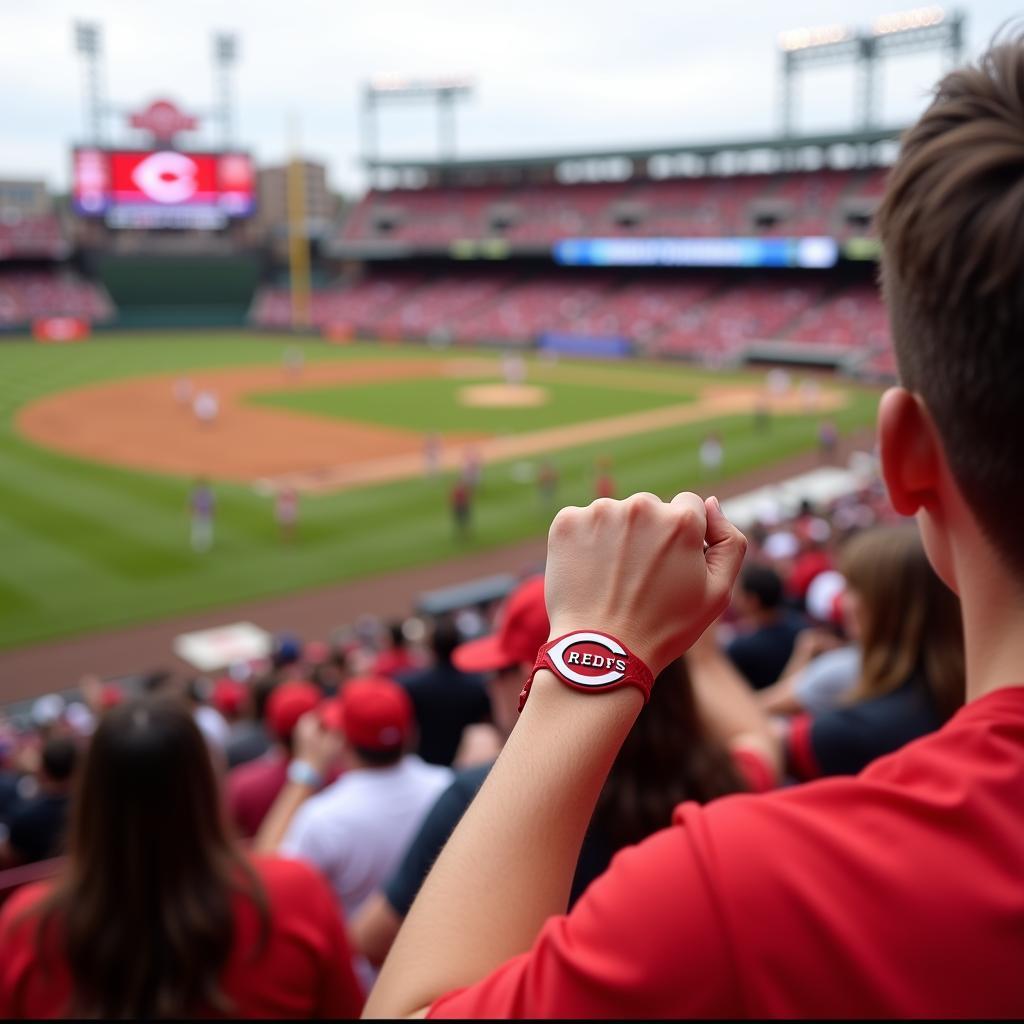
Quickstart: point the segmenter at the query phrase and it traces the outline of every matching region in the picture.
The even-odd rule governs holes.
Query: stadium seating
[[[423,283],[423,275],[412,272],[402,272],[391,274],[385,272],[376,274],[348,286],[314,291],[311,306],[311,321],[314,327],[322,328],[330,326],[355,331],[359,329],[375,329],[382,318],[399,305],[401,301]],[[291,325],[291,301],[287,287],[272,286],[260,290],[255,297],[249,318],[255,325],[270,329],[286,328]]]
[[[415,245],[444,247],[460,240],[501,237],[514,246],[547,246],[562,238],[578,236],[630,236],[833,235],[841,238],[865,233],[884,184],[885,169],[829,170],[598,183],[371,190],[352,211],[341,230],[340,240],[350,242],[390,240]]]
[[[53,214],[45,216],[19,216],[0,218],[0,259],[29,258],[61,258],[67,254],[69,246],[59,221]]]
[[[114,310],[109,297],[100,286],[80,279],[70,274],[47,271],[0,272],[0,327],[13,327],[27,324],[37,317],[56,316],[74,316],[93,322],[103,321],[112,317]]]
[[[577,317],[583,315],[600,300],[607,286],[605,282],[583,272],[536,277],[522,282],[501,293],[494,303],[453,325],[454,336],[461,341],[498,341],[512,343],[528,343],[541,333],[571,327]]]
[[[887,347],[889,338],[887,315],[877,288],[871,284],[857,284],[844,287],[830,295],[820,303],[806,310],[791,326],[784,336],[789,340],[823,344],[874,351]]]
[[[820,295],[821,285],[815,282],[779,282],[764,280],[732,286],[685,312],[653,341],[652,350],[660,354],[697,356],[703,354],[731,356],[745,343],[777,339],[793,321],[811,307]]]
[[[494,298],[511,280],[510,275],[482,277],[442,277],[406,295],[404,302],[397,309],[393,308],[376,324],[378,332],[386,337],[428,337],[437,332],[450,330],[454,324],[465,318],[470,318],[476,310],[491,303]]]
[[[425,339],[443,337],[466,343],[530,344],[546,332],[629,339],[651,355],[733,358],[752,342],[782,341],[872,355],[890,348],[886,314],[876,287],[869,282],[835,286],[815,276],[793,274],[736,278],[723,273],[686,277],[636,274],[628,278],[579,270],[545,271],[517,275],[507,270],[464,268],[429,279],[421,273],[378,272],[344,288],[315,292],[312,305],[313,325],[319,328],[338,327],[372,336]],[[252,310],[252,322],[266,328],[285,327],[291,321],[288,290],[271,288],[259,293]]]
[[[637,279],[607,290],[600,300],[572,320],[566,329],[570,333],[588,336],[626,337],[642,345],[654,338],[670,324],[678,319],[723,284],[718,277],[703,278],[699,281],[683,282],[674,277],[666,279]]]

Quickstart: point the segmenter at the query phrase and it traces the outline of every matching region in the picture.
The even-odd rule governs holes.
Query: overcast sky
[[[461,105],[458,117],[459,150],[465,155],[694,141],[774,132],[778,127],[777,34],[785,29],[841,23],[867,27],[878,15],[915,5],[833,0],[505,0],[248,0],[0,0],[0,177],[45,177],[55,188],[67,188],[70,146],[84,132],[83,73],[71,39],[75,19],[96,20],[104,27],[105,89],[112,104],[137,108],[158,95],[173,98],[192,111],[210,109],[214,95],[211,34],[219,29],[238,33],[241,51],[234,78],[238,140],[263,162],[278,162],[288,151],[288,117],[298,115],[304,152],[327,163],[334,186],[353,192],[361,187],[357,93],[360,82],[377,75],[470,75],[475,93]],[[856,84],[852,68],[817,70],[805,78],[798,110],[801,130],[853,128]],[[902,125],[917,112],[943,65],[937,55],[893,59],[882,73],[881,120]],[[436,121],[431,107],[383,111],[379,127],[383,155],[435,155]],[[968,55],[975,55],[999,26],[1022,9],[1014,0],[977,0],[968,4]]]

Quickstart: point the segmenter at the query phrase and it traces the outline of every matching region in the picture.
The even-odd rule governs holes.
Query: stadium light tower
[[[857,31],[841,25],[818,28],[801,28],[782,33],[779,38],[782,80],[780,121],[783,135],[789,138],[793,133],[796,79],[802,71],[816,66],[842,64],[856,64],[860,79],[858,94],[858,122],[865,132],[877,127],[877,78],[882,60],[895,55],[929,50],[945,52],[955,64],[961,60],[964,36],[965,15],[958,11],[947,12],[943,8],[931,6],[880,16],[868,30]]]
[[[79,21],[74,24],[74,34],[76,50],[83,57],[86,81],[86,121],[89,140],[96,145],[101,144],[103,131],[103,117],[105,109],[102,94],[101,68],[102,54],[102,33],[100,23]]]
[[[456,130],[455,105],[458,100],[471,94],[473,84],[466,78],[408,79],[393,77],[382,77],[366,83],[363,92],[362,110],[363,118],[363,161],[365,165],[372,165],[378,157],[378,108],[381,103],[419,102],[425,99],[436,103],[438,114],[438,151],[441,162],[451,162],[456,154]]]
[[[226,33],[214,33],[214,59],[217,99],[216,106],[222,134],[222,144],[225,149],[230,149],[232,141],[233,127],[231,70],[238,58],[238,40],[236,34]]]

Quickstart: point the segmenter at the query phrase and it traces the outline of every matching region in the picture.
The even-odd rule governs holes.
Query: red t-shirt
[[[352,956],[335,898],[326,882],[312,869],[300,862],[275,858],[253,858],[254,865],[266,891],[269,909],[269,938],[262,952],[258,952],[260,920],[253,902],[240,894],[235,901],[235,943],[221,977],[222,990],[234,1006],[232,1016],[243,1018],[355,1017],[362,1011],[363,995],[352,969]],[[59,949],[59,936],[55,935],[44,952],[36,948],[36,917],[30,911],[46,893],[50,883],[39,883],[18,891],[0,910],[0,1018],[49,1018],[67,1016],[70,1010],[71,980]]]
[[[1024,882],[1024,686],[995,691],[963,708],[945,727],[874,763],[858,776],[825,780],[764,795],[727,797],[703,807],[687,803],[677,810],[676,825],[619,854],[568,915],[550,918],[529,952],[511,960],[478,984],[438,999],[430,1014],[441,1017],[1003,1017],[1024,1015]]]
[[[288,757],[281,749],[275,749],[260,757],[238,766],[229,772],[226,779],[226,799],[230,815],[243,837],[253,837],[287,780]]]
[[[404,648],[391,648],[378,654],[373,664],[373,670],[374,674],[391,678],[398,674],[416,667],[416,663],[409,651]]]
[[[826,552],[813,550],[801,554],[796,560],[786,582],[786,589],[792,595],[801,599],[805,598],[809,587],[817,575],[832,568],[832,560]]]

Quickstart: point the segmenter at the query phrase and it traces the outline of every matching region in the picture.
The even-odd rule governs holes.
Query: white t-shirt
[[[349,920],[361,903],[393,874],[424,817],[453,778],[451,769],[427,764],[415,755],[406,755],[395,767],[352,770],[300,807],[287,832],[280,852],[303,860],[318,868],[330,883]]]

